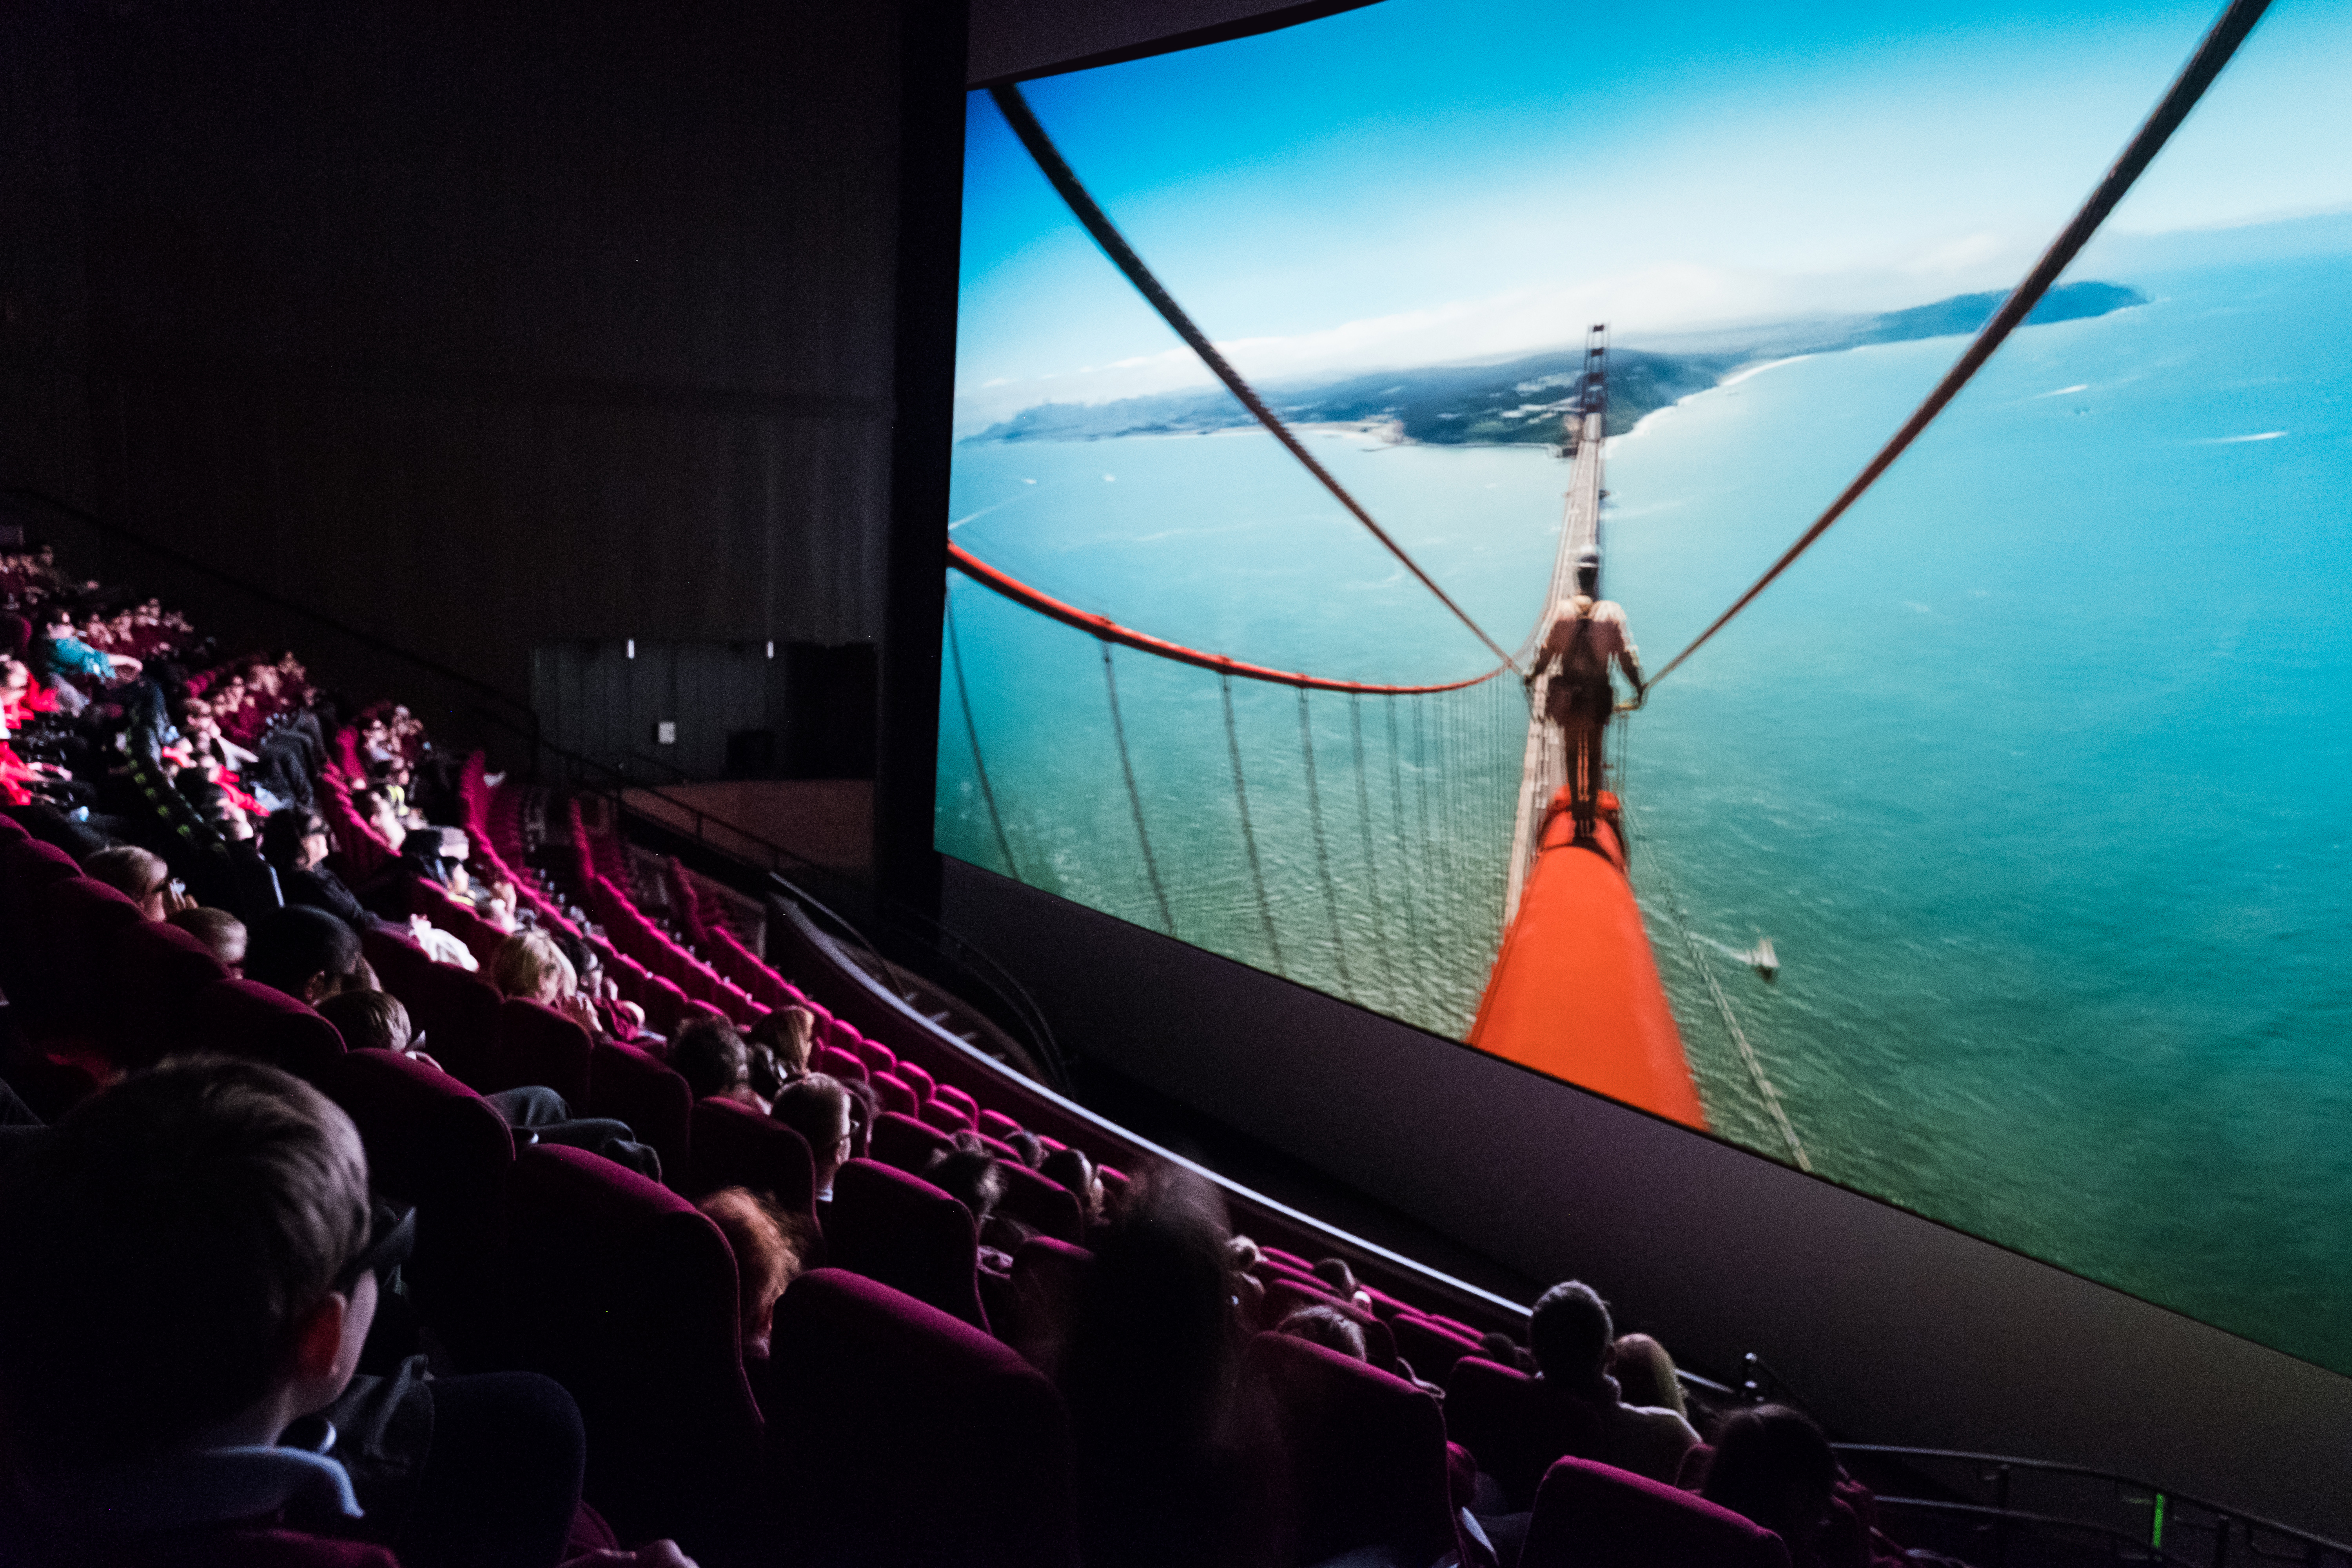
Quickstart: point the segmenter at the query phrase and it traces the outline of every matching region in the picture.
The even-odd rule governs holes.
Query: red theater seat
[[[1379,1548],[1402,1562],[1433,1563],[1457,1546],[1448,1480],[1446,1435],[1437,1402],[1417,1387],[1336,1352],[1286,1335],[1261,1332],[1251,1341],[1245,1355],[1245,1379],[1269,1402],[1286,1537],[1280,1561],[1313,1564],[1358,1549]]]
[[[1002,1141],[1008,1140],[1013,1134],[1022,1131],[1021,1125],[1011,1117],[992,1110],[981,1109],[977,1116],[977,1130],[984,1135]]]
[[[1538,1490],[1528,1534],[1520,1560],[1521,1568],[1787,1568],[1790,1557],[1780,1537],[1735,1513],[1673,1487],[1582,1458],[1561,1458],[1547,1472]]]
[[[194,1044],[191,1013],[196,992],[229,975],[203,942],[179,928],[143,921],[114,931],[103,959],[107,980],[100,1010],[102,1037],[110,1058],[126,1067],[146,1065]]]
[[[362,950],[386,990],[400,999],[411,1015],[412,1025],[427,1035],[424,1048],[453,1074],[475,1089],[494,1088],[502,997],[488,983],[457,967],[436,963],[413,942],[373,928],[362,933]]]
[[[1514,1511],[1532,1508],[1537,1488],[1553,1463],[1563,1457],[1589,1458],[1599,1451],[1602,1436],[1600,1414],[1586,1403],[1554,1393],[1526,1374],[1472,1354],[1459,1359],[1446,1383],[1448,1394],[1444,1409],[1449,1436],[1473,1453],[1480,1468],[1499,1485]]]
[[[660,1159],[665,1185],[681,1189],[689,1175],[692,1092],[683,1077],[635,1047],[600,1040],[593,1048],[590,1087],[583,1113],[589,1116],[617,1119],[629,1124],[637,1141],[653,1148]]]
[[[913,1118],[919,1115],[921,1102],[910,1085],[894,1073],[876,1071],[867,1079],[877,1096],[878,1109]]]
[[[356,1124],[367,1151],[372,1182],[381,1193],[417,1206],[418,1226],[415,1254],[403,1271],[421,1317],[438,1330],[462,1364],[472,1365],[490,1346],[497,1307],[492,1292],[493,1270],[503,1225],[506,1183],[515,1152],[507,1123],[475,1091],[440,1070],[394,1052],[368,1049],[346,1053],[324,1086]]]
[[[865,1061],[854,1053],[828,1046],[820,1047],[812,1054],[810,1063],[811,1070],[838,1079],[863,1081],[867,1079],[869,1070]]]
[[[775,1308],[771,1406],[792,1415],[777,1426],[766,1464],[765,1534],[778,1543],[777,1560],[820,1568],[1076,1568],[1071,1437],[1067,1417],[1050,1383],[1016,1353],[968,1324],[872,1279],[826,1268],[796,1279]]]
[[[895,1075],[908,1083],[923,1103],[929,1103],[934,1093],[935,1082],[929,1071],[910,1060],[902,1058]]]
[[[852,1159],[836,1173],[830,1210],[824,1215],[829,1263],[887,1284],[985,1331],[990,1328],[977,1286],[977,1235],[971,1215],[959,1201],[914,1175],[871,1160]]]
[[[891,1048],[877,1042],[859,1037],[851,1048],[865,1063],[871,1073],[893,1072],[898,1065],[898,1056]]]
[[[261,1060],[321,1087],[331,1082],[344,1051],[343,1042],[333,1026],[309,1006],[259,983],[240,979],[223,979],[197,992],[189,1004],[193,1039],[197,1048]]]
[[[972,1118],[968,1111],[941,1100],[933,1100],[924,1105],[919,1113],[922,1121],[944,1132],[951,1133],[973,1131]]]
[[[1083,1217],[1076,1197],[1059,1184],[1012,1159],[999,1162],[1003,1191],[998,1211],[1043,1237],[1075,1245],[1083,1239]]]
[[[1388,1321],[1399,1354],[1411,1363],[1416,1374],[1434,1384],[1446,1384],[1458,1363],[1465,1356],[1478,1355],[1481,1348],[1475,1339],[1467,1339],[1412,1313],[1403,1312]]]
[[[1261,1319],[1267,1329],[1276,1328],[1287,1314],[1310,1306],[1335,1310],[1359,1325],[1364,1335],[1370,1364],[1388,1373],[1398,1374],[1396,1342],[1389,1327],[1373,1314],[1331,1295],[1307,1290],[1287,1277],[1275,1276],[1265,1280]]]
[[[562,1097],[577,1114],[585,1115],[591,1093],[592,1037],[583,1026],[543,1005],[516,997],[507,997],[499,1005],[495,1061],[484,1088],[492,1090],[535,1085],[549,1088]]]
[[[949,1136],[912,1116],[887,1110],[877,1117],[871,1142],[871,1157],[900,1170],[919,1173],[934,1153],[952,1148]]]
[[[727,1243],[714,1224],[681,1197],[612,1162],[574,1149],[540,1145],[520,1150],[510,1177],[503,1270],[508,1366],[541,1372],[562,1384],[578,1402],[589,1437],[585,1496],[624,1538],[691,1537],[747,1483],[756,1469],[763,1424],[741,1364],[737,1330],[736,1268]]]
[[[694,1102],[691,1112],[688,1176],[682,1191],[698,1199],[723,1187],[740,1186],[769,1195],[779,1207],[814,1224],[814,1159],[806,1142],[796,1131],[761,1115],[755,1109],[734,1100],[709,1097]]]

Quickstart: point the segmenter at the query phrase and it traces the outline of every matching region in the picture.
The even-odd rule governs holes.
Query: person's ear
[[[340,984],[340,978],[321,969],[304,981],[301,989],[301,998],[307,1004],[313,1005],[335,994]]]
[[[342,1394],[355,1373],[376,1308],[379,1285],[373,1274],[363,1274],[349,1294],[331,1291],[311,1311],[298,1329],[292,1368],[295,1415],[309,1415],[326,1407]]]

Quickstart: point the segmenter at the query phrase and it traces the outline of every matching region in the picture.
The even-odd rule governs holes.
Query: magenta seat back
[[[1035,1234],[1075,1246],[1083,1239],[1083,1217],[1076,1196],[1064,1187],[1013,1160],[1000,1160],[1000,1170],[1004,1190],[998,1211],[1027,1226]]]
[[[541,1004],[518,997],[506,997],[499,1004],[496,1051],[483,1088],[489,1091],[526,1086],[542,1086],[557,1091],[578,1114],[586,1114],[591,1081],[592,1037],[580,1025]]]
[[[782,1543],[781,1560],[814,1568],[1076,1568],[1071,1434],[1060,1399],[1046,1379],[1014,1352],[970,1325],[877,1281],[828,1268],[796,1279],[775,1308],[771,1407],[793,1413],[775,1429],[766,1465],[768,1532]]]
[[[910,1085],[894,1073],[875,1070],[867,1080],[876,1093],[878,1110],[898,1113],[910,1119],[918,1118],[921,1102]]]
[[[1498,1484],[1515,1511],[1532,1508],[1538,1485],[1554,1462],[1563,1457],[1588,1458],[1599,1453],[1602,1436],[1600,1414],[1587,1403],[1554,1393],[1524,1373],[1475,1355],[1460,1358],[1446,1383],[1445,1415],[1450,1437],[1470,1450],[1481,1469]]]
[[[868,1078],[869,1070],[865,1061],[854,1053],[826,1045],[813,1051],[810,1060],[810,1070],[840,1079],[864,1081]]]
[[[594,1046],[590,1087],[583,1110],[588,1116],[614,1118],[628,1123],[638,1141],[653,1148],[660,1158],[665,1185],[680,1188],[688,1177],[692,1092],[683,1077],[645,1052],[628,1045],[602,1040]]]
[[[1420,1376],[1441,1385],[1446,1384],[1462,1357],[1479,1354],[1479,1344],[1411,1313],[1401,1313],[1388,1321],[1399,1352]]]
[[[343,1042],[332,1025],[304,1004],[255,981],[224,978],[196,993],[190,1003],[191,1032],[195,1047],[264,1061],[321,1087],[331,1082],[344,1051]]]
[[[984,1135],[1000,1140],[1007,1140],[1023,1130],[1019,1122],[1011,1117],[993,1110],[981,1109],[977,1116],[977,1130]]]
[[[936,1088],[934,1079],[928,1070],[903,1056],[894,1074],[909,1085],[922,1103],[929,1103]]]
[[[507,1366],[540,1372],[564,1384],[578,1403],[589,1435],[585,1496],[625,1539],[692,1535],[754,1474],[762,1437],[762,1421],[740,1364],[734,1258],[717,1226],[676,1194],[583,1150],[541,1145],[519,1151],[509,1179],[503,1272]]]
[[[106,956],[115,937],[145,921],[134,902],[116,889],[85,877],[55,880],[40,892],[35,903],[37,924],[30,933],[41,973],[33,994],[37,1003],[46,1002],[56,1016],[79,1027],[96,1028],[106,989]]]
[[[453,1074],[475,1089],[496,1086],[501,996],[487,981],[454,966],[435,963],[411,942],[373,930],[362,933],[362,949],[385,989],[400,999],[410,1014],[412,1025],[428,1036],[424,1048]]]
[[[1264,1327],[1273,1330],[1291,1312],[1306,1307],[1326,1307],[1339,1312],[1362,1329],[1370,1364],[1391,1373],[1399,1373],[1397,1347],[1389,1327],[1374,1314],[1330,1295],[1313,1293],[1286,1277],[1272,1277],[1265,1281],[1261,1313]]]
[[[1279,1468],[1277,1513],[1286,1540],[1282,1561],[1313,1564],[1359,1548],[1383,1547],[1405,1561],[1430,1563],[1455,1546],[1444,1421],[1437,1402],[1423,1390],[1347,1356],[1289,1336],[1261,1332],[1250,1342],[1244,1363],[1249,1385],[1265,1398],[1277,1441],[1274,1458]]]
[[[942,1132],[950,1133],[973,1131],[973,1119],[968,1111],[943,1100],[935,1100],[924,1104],[919,1113],[919,1120]]]
[[[1679,1489],[1590,1460],[1570,1458],[1554,1463],[1540,1484],[1521,1562],[1522,1568],[1787,1568],[1789,1557],[1781,1539],[1737,1514]]]
[[[965,1113],[978,1131],[980,1109],[976,1099],[966,1091],[952,1085],[939,1083],[934,1085],[929,1099],[933,1101],[943,1101]]]
[[[690,1117],[688,1171],[683,1191],[695,1199],[724,1187],[741,1186],[769,1195],[778,1206],[814,1224],[814,1160],[806,1142],[796,1131],[761,1115],[754,1108],[731,1100],[707,1098],[693,1102]]]
[[[143,921],[118,929],[110,937],[104,964],[107,978],[100,1012],[103,1041],[112,1060],[127,1067],[149,1064],[192,1043],[190,1012],[196,992],[229,975],[202,942],[178,928]]]
[[[977,1231],[971,1214],[959,1201],[911,1173],[870,1160],[854,1159],[845,1163],[835,1178],[833,1202],[824,1218],[829,1263],[887,1284],[986,1331],[989,1326],[977,1288]]]
[[[442,1334],[461,1363],[469,1364],[488,1351],[497,1316],[492,1271],[502,1230],[507,1179],[515,1153],[507,1123],[473,1089],[432,1067],[387,1050],[348,1051],[329,1077],[327,1090],[353,1120],[366,1146],[372,1181],[378,1192],[418,1208],[416,1251],[403,1270],[420,1314]]]
[[[892,1072],[898,1066],[898,1055],[889,1047],[877,1042],[860,1037],[851,1048],[866,1065],[870,1072]]]
[[[871,1158],[906,1172],[920,1172],[935,1153],[953,1147],[948,1135],[912,1116],[886,1110],[877,1116],[871,1140]]]

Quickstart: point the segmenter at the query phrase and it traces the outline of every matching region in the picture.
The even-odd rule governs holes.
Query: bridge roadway
[[[1587,549],[1598,550],[1606,414],[1605,330],[1595,326],[1588,341],[1580,415],[1570,480],[1553,573],[1541,616],[1521,651],[1521,665],[1533,668],[1556,605],[1574,590],[1576,560]],[[1544,808],[1567,781],[1567,760],[1559,730],[1545,719],[1545,698],[1549,679],[1545,676],[1534,684],[1508,870],[1503,928],[1507,931],[1517,911],[1525,884],[1539,851]]]

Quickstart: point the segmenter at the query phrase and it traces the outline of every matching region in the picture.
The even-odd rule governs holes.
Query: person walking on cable
[[[1578,558],[1576,593],[1560,601],[1545,639],[1538,674],[1549,676],[1544,695],[1546,716],[1560,727],[1567,763],[1567,775],[1578,842],[1592,842],[1602,777],[1604,731],[1616,705],[1610,668],[1613,660],[1632,684],[1637,708],[1644,697],[1644,682],[1623,611],[1616,603],[1598,598],[1599,552],[1586,550]]]

